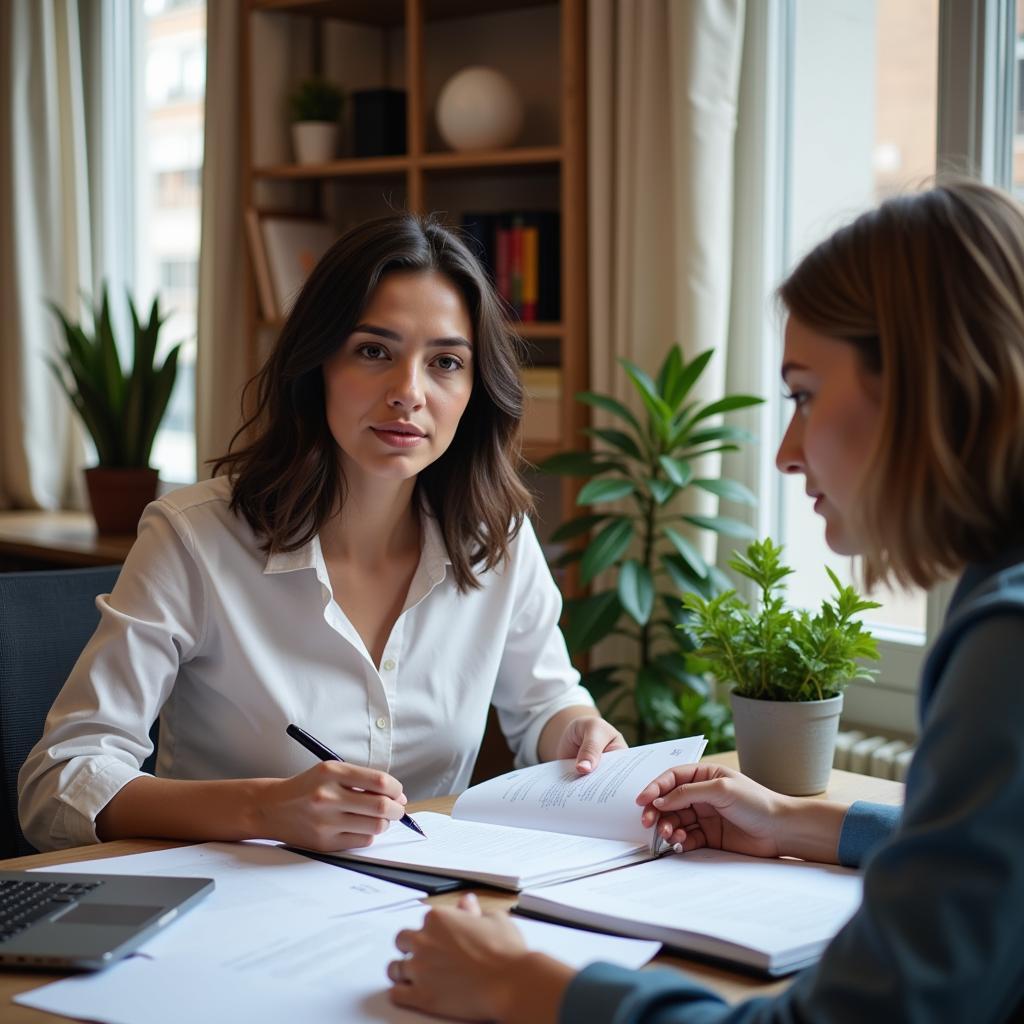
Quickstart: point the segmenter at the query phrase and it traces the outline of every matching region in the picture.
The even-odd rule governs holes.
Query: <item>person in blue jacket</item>
[[[731,1006],[677,970],[630,971],[599,962],[578,973],[549,957],[528,952],[507,915],[481,914],[474,901],[430,912],[421,931],[400,931],[395,944],[406,956],[389,965],[395,1003],[464,1019],[632,1024],[851,1022],[984,1022],[1024,1020],[1024,523],[1024,209],[1010,197],[977,183],[955,182],[887,201],[837,232],[807,255],[778,290],[788,316],[781,373],[795,408],[776,460],[781,471],[802,474],[833,551],[862,557],[866,581],[929,586],[945,576],[960,575],[943,628],[928,656],[920,683],[920,735],[902,809],[783,797],[724,767],[692,765],[674,768],[637,795],[643,817],[686,851],[705,846],[769,857],[788,855],[864,868],[863,903],[813,967],[801,973],[784,993]]]

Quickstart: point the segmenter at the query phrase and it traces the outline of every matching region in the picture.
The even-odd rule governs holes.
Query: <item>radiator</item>
[[[907,742],[882,735],[872,735],[860,730],[846,730],[840,732],[837,737],[833,762],[833,767],[882,778],[904,781],[914,748]]]

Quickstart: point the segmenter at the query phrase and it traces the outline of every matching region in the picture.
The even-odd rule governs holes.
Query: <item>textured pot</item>
[[[157,496],[158,471],[151,468],[117,468],[98,466],[84,471],[92,511],[100,534],[134,535],[145,506]]]
[[[331,162],[336,156],[339,131],[337,122],[329,122],[309,121],[292,123],[292,134],[295,159],[298,164],[321,164]]]
[[[740,770],[747,776],[777,792],[797,796],[817,794],[826,790],[830,774],[843,699],[842,694],[822,701],[788,702],[753,699],[739,696],[734,692],[730,694]]]

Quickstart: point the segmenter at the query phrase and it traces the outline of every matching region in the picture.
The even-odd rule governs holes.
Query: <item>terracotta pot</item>
[[[747,776],[777,792],[789,795],[802,796],[820,793],[826,789],[830,776],[840,715],[843,704],[843,695],[819,701],[785,702],[754,699],[738,696],[735,692],[730,694],[740,769]]]
[[[84,470],[92,511],[100,534],[134,535],[145,506],[157,496],[158,471],[151,468],[117,468],[98,466]]]

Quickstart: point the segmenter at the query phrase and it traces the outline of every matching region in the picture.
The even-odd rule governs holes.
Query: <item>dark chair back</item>
[[[119,566],[70,570],[0,573],[0,857],[17,856],[36,852],[22,835],[18,818],[17,775],[24,761],[42,734],[45,717],[84,646],[99,624],[99,613],[94,604],[98,594],[111,592],[120,571]],[[147,761],[146,770],[152,770],[151,761]]]

